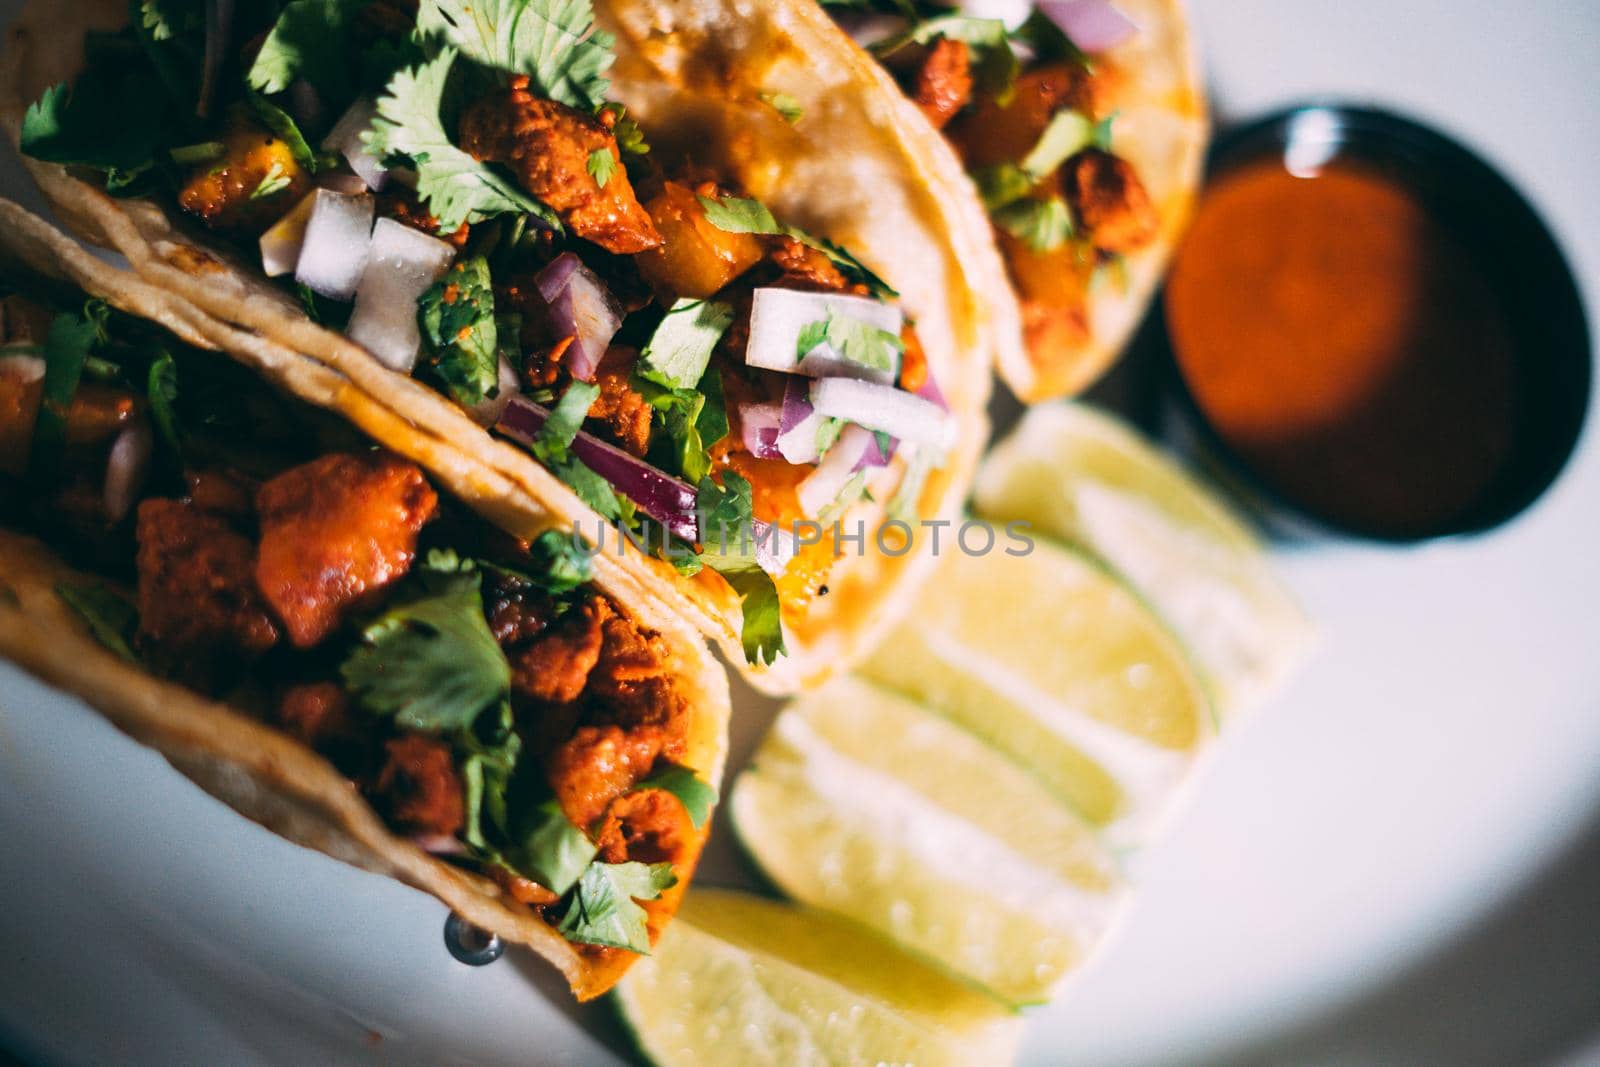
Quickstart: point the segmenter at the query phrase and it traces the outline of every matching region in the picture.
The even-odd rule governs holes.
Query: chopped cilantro
[[[137,614],[133,605],[104,585],[76,585],[64,583],[55,586],[55,592],[89,627],[94,637],[105,647],[129,663],[137,664],[139,660],[133,651],[130,643],[137,626]]]
[[[559,225],[550,210],[526,194],[515,184],[455,145],[440,116],[444,93],[456,55],[455,49],[445,48],[433,59],[395,74],[377,105],[377,116],[364,142],[380,159],[396,155],[410,158],[417,174],[417,191],[439,222],[440,232],[453,231],[464,222],[474,223],[510,211],[536,214],[554,229]]]
[[[1093,146],[1108,153],[1112,150],[1113,138],[1113,125],[1118,113],[1113,113],[1095,123],[1091,139]]]
[[[318,168],[318,157],[305,139],[294,118],[257,92],[247,92],[247,98],[252,109],[258,119],[289,148],[295,162],[309,173],[315,173]]]
[[[290,0],[284,7],[262,44],[246,76],[247,85],[265,94],[285,91],[294,80],[302,78],[316,88],[328,102],[338,105],[352,98],[356,93],[350,77],[350,30],[354,16],[367,5],[367,0]]]
[[[839,438],[846,423],[843,419],[829,417],[824,419],[820,422],[817,430],[816,439],[818,454],[822,455],[832,448]]]
[[[204,22],[200,4],[194,0],[139,0],[140,24],[153,41],[166,41],[182,33],[195,32],[203,29]]]
[[[539,94],[585,112],[595,110],[603,101],[609,85],[604,75],[614,60],[614,40],[609,33],[596,30],[590,0],[423,0],[418,13],[418,31],[426,36],[438,36],[474,62],[497,71],[528,75]]]
[[[627,108],[623,104],[615,102],[607,102],[600,110],[599,115],[603,121],[606,115],[611,116],[611,131],[623,156],[645,156],[651,151],[641,129],[635,121],[628,116]]]
[[[731,305],[712,301],[679,299],[670,308],[643,349],[641,376],[672,389],[693,389],[698,385],[705,372],[714,349],[733,321],[734,313]]]
[[[1059,195],[1043,199],[1025,198],[1007,205],[993,214],[995,223],[1023,243],[1033,252],[1044,253],[1060,248],[1073,236],[1074,228],[1071,213],[1065,201]]]
[[[403,728],[434,733],[467,729],[487,707],[507,697],[511,676],[510,665],[484,620],[480,573],[472,563],[435,549],[416,572],[410,596],[398,598],[389,609],[362,629],[362,641],[343,663],[340,673],[361,704],[376,715],[391,716]]]
[[[178,394],[177,369],[175,360],[169,352],[162,349],[151,363],[147,378],[147,395],[153,422],[160,438],[175,456],[181,454],[182,442],[175,410]]]
[[[801,229],[780,224],[766,206],[752,198],[725,197],[717,199],[700,196],[699,200],[708,222],[726,232],[789,237],[821,252],[850,279],[866,285],[873,294],[881,299],[894,298],[898,293],[851,253],[826,239],[816,237]]]
[[[70,88],[65,82],[47,89],[25,112],[20,133],[20,147],[24,154],[48,162],[91,167],[125,179],[149,169],[160,145],[175,124],[181,128],[182,119],[172,114],[162,82],[148,62],[130,63],[126,61],[89,66]]]
[[[758,98],[771,107],[787,122],[792,125],[797,123],[803,116],[803,109],[796,98],[787,93],[779,91],[771,92],[764,91],[758,94]]]
[[[249,194],[249,199],[256,200],[276,195],[289,187],[292,181],[291,177],[284,169],[280,162],[274,161],[255,189]]]
[[[670,763],[663,769],[637,784],[632,791],[659,790],[671,793],[682,803],[694,827],[698,829],[703,827],[718,796],[716,788],[700,777],[690,768]]]
[[[722,487],[708,477],[699,483],[697,508],[701,516],[702,563],[721,573],[740,598],[743,611],[741,642],[747,662],[770,664],[785,653],[777,591],[772,577],[760,568],[753,551],[754,522],[751,484],[732,470],[722,473]]]
[[[542,534],[532,542],[529,551],[529,577],[551,594],[560,595],[586,584],[593,578],[592,553],[574,534],[557,530],[550,530]]]
[[[1068,159],[1092,143],[1095,131],[1095,124],[1079,111],[1064,109],[1054,114],[1035,145],[1019,163],[1022,170],[1037,181],[1051,174]]]
[[[904,346],[900,337],[871,324],[837,312],[830,307],[826,319],[808,324],[798,333],[796,359],[802,359],[820,344],[826,343],[845,359],[860,366],[896,375]]]
[[[559,919],[558,930],[571,941],[619,948],[646,955],[650,949],[645,911],[635,901],[657,899],[663,891],[675,885],[677,880],[669,863],[648,865],[636,862],[613,864],[594,862],[585,869]]]
[[[66,440],[66,416],[83,374],[84,365],[92,350],[100,341],[103,328],[103,317],[86,307],[84,314],[65,313],[54,317],[46,337],[43,352],[46,368],[42,389],[42,402],[37,414],[30,456],[31,469],[35,476],[47,475],[57,469]]]
[[[457,403],[470,407],[495,394],[498,381],[498,331],[490,272],[486,259],[478,256],[458,262],[417,299],[417,319],[427,363]]]
[[[529,810],[514,814],[509,828],[513,842],[502,852],[511,867],[557,894],[564,894],[575,885],[590,867],[598,849],[582,831],[568,820],[557,800],[551,798]]]
[[[593,177],[600,188],[605,189],[614,174],[617,167],[617,159],[608,148],[603,147],[594,150],[587,158],[586,165],[587,172]]]
[[[196,166],[221,159],[226,153],[225,145],[218,141],[208,141],[171,148],[168,153],[173,162],[181,166]]]

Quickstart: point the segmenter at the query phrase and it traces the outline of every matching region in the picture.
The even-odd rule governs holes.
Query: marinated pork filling
[[[0,522],[33,530],[105,580],[68,600],[149,670],[257,715],[329,759],[372,804],[392,829],[447,860],[481,871],[593,953],[646,949],[664,916],[653,898],[693,861],[699,838],[684,790],[710,791],[683,767],[690,710],[676,683],[668,645],[590,583],[587,556],[559,532],[530,545],[512,540],[437,493],[417,464],[367,445],[347,427],[269,393],[212,357],[144,338],[128,343],[97,338],[139,328],[95,305],[54,317],[15,296],[6,298],[0,362],[0,438],[22,442],[0,480]],[[584,925],[583,879],[626,869],[650,871],[633,929],[599,929]],[[66,406],[44,395],[42,367],[75,363],[100,377],[80,383]],[[253,441],[229,418],[242,413],[271,430]],[[80,325],[87,343],[70,352],[61,338]],[[132,383],[160,380],[173,387],[139,391]],[[145,442],[130,461],[125,443]],[[134,589],[124,602],[113,584]]]

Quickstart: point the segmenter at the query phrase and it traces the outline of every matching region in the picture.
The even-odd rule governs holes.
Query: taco
[[[433,894],[470,923],[532,948],[559,968],[581,1000],[603,993],[658,937],[681,899],[705,839],[724,758],[729,702],[726,677],[696,633],[548,517],[518,502],[515,488],[486,484],[470,459],[418,430],[329,370],[281,348],[231,362],[214,352],[239,340],[171,295],[110,266],[14,205],[0,200],[0,247],[9,268],[0,321],[0,655],[81,698],[220,799],[288,839]],[[461,502],[502,494],[501,528]]]
[[[958,4],[933,0],[824,0],[846,29],[882,63],[884,70],[957,152],[979,189],[1021,307],[1026,346],[1001,350],[1000,373],[1019,398],[1031,402],[1077,393],[1092,384],[1115,360],[1143,314],[1187,220],[1200,180],[1208,126],[1202,81],[1183,0],[999,0]]]
[[[120,251],[146,280],[241,333],[274,341],[334,371],[547,509],[611,543],[621,569],[713,637],[769,691],[796,690],[842,667],[890,622],[930,560],[916,523],[956,513],[984,438],[989,362],[1016,332],[997,255],[959,167],[820,10],[806,3],[369,0],[211,5],[196,1],[35,3],[11,30],[1,107],[43,191],[77,234]]]

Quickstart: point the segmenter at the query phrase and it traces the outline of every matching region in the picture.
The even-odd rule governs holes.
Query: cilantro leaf
[[[604,74],[614,61],[612,35],[594,29],[594,16],[590,0],[423,0],[418,13],[418,29],[421,34],[442,38],[469,59],[485,67],[509,73],[528,75],[539,94],[580,110],[592,111],[602,103],[609,86]]]
[[[734,316],[733,308],[727,304],[711,301],[679,299],[671,307],[641,352],[643,369],[639,373],[648,380],[672,389],[694,389],[705,373],[714,349],[732,323]]]
[[[147,378],[147,393],[152,419],[160,438],[176,457],[182,450],[182,439],[175,410],[178,394],[177,369],[173,356],[165,350],[160,350],[150,366]]]
[[[600,394],[599,385],[574,379],[569,385],[562,397],[551,409],[532,446],[534,453],[542,462],[549,463],[565,459],[593,404]]]
[[[166,41],[180,34],[201,31],[204,25],[203,15],[199,3],[188,0],[138,0],[140,24],[153,41]]]
[[[803,116],[803,109],[796,98],[787,93],[779,91],[770,92],[764,91],[758,94],[759,99],[773,108],[790,125],[796,124]]]
[[[37,414],[30,454],[32,472],[37,478],[53,473],[60,461],[66,441],[66,416],[81,380],[86,360],[100,341],[104,321],[87,307],[83,314],[64,313],[55,317],[48,331],[43,349],[46,370],[42,386],[42,402]]]
[[[257,92],[247,92],[247,99],[257,118],[274,134],[286,144],[296,162],[309,173],[315,173],[318,168],[317,156],[306,140],[294,118]]]
[[[827,344],[839,355],[850,362],[893,376],[897,374],[904,345],[899,336],[867,322],[838,312],[830,308],[825,319],[808,324],[797,335],[797,360],[802,359],[821,344]]]
[[[505,212],[534,213],[555,229],[559,224],[550,210],[523,192],[521,188],[455,145],[440,116],[446,87],[457,53],[446,47],[432,60],[396,73],[377,103],[377,116],[363,140],[368,149],[381,158],[397,155],[411,158],[417,174],[417,191],[439,222],[440,232],[452,232],[464,222],[474,223]]]
[[[818,427],[816,437],[817,447],[819,455],[824,454],[836,443],[846,423],[843,419],[830,417],[822,420]]]
[[[993,214],[995,223],[1022,242],[1033,252],[1044,253],[1060,248],[1072,237],[1074,230],[1070,208],[1059,195],[1044,199],[1026,198],[1007,205]]]
[[[95,638],[105,647],[129,663],[137,664],[139,660],[132,650],[131,639],[137,627],[137,614],[133,605],[104,585],[76,585],[64,583],[55,586],[55,593],[86,622]]]
[[[821,252],[850,279],[865,285],[874,295],[884,299],[897,296],[897,292],[851,253],[826,239],[816,237],[799,228],[780,224],[767,207],[754,198],[724,197],[715,199],[699,195],[698,199],[708,222],[726,232],[788,237]]]
[[[665,768],[634,786],[632,792],[659,790],[671,793],[682,803],[695,829],[702,828],[718,798],[717,790],[713,785],[698,776],[694,770],[675,764],[669,764]]]
[[[391,716],[403,728],[435,733],[468,728],[485,708],[508,695],[511,673],[509,664],[484,619],[480,575],[470,562],[436,550],[417,572],[417,594],[395,604],[363,629],[361,642],[340,667],[343,679],[364,707],[377,715]]]
[[[604,122],[609,114],[612,134],[617,143],[620,152],[625,156],[644,156],[649,154],[650,148],[640,127],[628,114],[626,106],[617,102],[608,102],[599,109],[598,117]]]
[[[583,872],[559,921],[558,930],[571,941],[619,948],[646,955],[650,950],[646,913],[635,901],[657,899],[663,891],[675,885],[677,880],[669,863],[648,865],[636,862],[613,864],[594,862]]]
[[[417,319],[428,364],[458,404],[470,407],[495,394],[498,382],[498,332],[490,270],[485,257],[479,256],[458,262],[418,298]]]
[[[169,97],[149,63],[107,63],[88,67],[70,88],[65,82],[48,88],[25,112],[20,133],[21,151],[35,159],[66,165],[79,165],[129,176],[149,169],[160,145],[175,123],[168,106]]]
[[[585,834],[568,820],[558,801],[552,797],[536,807],[513,815],[511,835],[514,843],[502,852],[511,868],[558,894],[564,894],[577,883],[591,865],[598,850]]]
[[[586,163],[586,170],[595,179],[598,186],[604,190],[617,169],[617,158],[606,146],[595,150],[589,154]]]
[[[772,577],[759,567],[752,542],[754,525],[751,484],[733,471],[725,471],[721,487],[708,477],[700,482],[697,498],[702,544],[701,562],[719,572],[740,597],[743,613],[741,642],[747,662],[770,664],[786,653],[781,624],[778,594]]]
[[[283,9],[263,43],[246,76],[247,83],[256,90],[269,94],[285,91],[298,77],[312,84],[328,101],[337,104],[348,100],[356,94],[350,77],[349,32],[354,16],[367,5],[367,0],[290,0]]]
[[[1037,181],[1051,174],[1069,158],[1091,144],[1095,133],[1095,124],[1079,111],[1066,109],[1055,112],[1035,145],[1019,163],[1022,170]]]
[[[573,534],[551,529],[542,534],[532,542],[529,552],[531,578],[550,593],[557,595],[563,594],[588,583],[593,578],[592,551]]]

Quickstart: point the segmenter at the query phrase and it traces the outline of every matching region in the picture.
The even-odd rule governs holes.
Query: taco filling
[[[1114,136],[1119,70],[1105,53],[1140,31],[1107,0],[1065,0],[954,4],[904,0],[826,0],[844,26],[880,60],[923,113],[954,145],[980,190],[1021,304],[1027,343],[1036,365],[1065,363],[1091,336],[1090,295],[1098,285],[1118,283],[1124,257],[1152,245],[1161,232],[1161,218],[1134,165],[1117,154]]]
[[[284,398],[247,372],[95,302],[57,312],[14,293],[0,303],[0,458],[0,524],[34,533],[94,578],[56,588],[105,646],[146,670],[264,720],[318,752],[345,774],[392,831],[452,864],[486,875],[594,960],[647,951],[672,910],[661,894],[693,871],[715,790],[685,759],[693,709],[681,691],[666,643],[593,584],[591,556],[568,535],[554,530],[530,544],[513,540],[437,492],[417,464],[371,446],[342,420]]]
[[[951,443],[952,422],[895,293],[849,252],[789,225],[692,159],[659,159],[622,103],[606,100],[612,42],[582,0],[360,0],[220,5],[175,1],[139,5],[127,30],[90,40],[91,64],[75,84],[53,87],[27,112],[22,149],[40,159],[99,170],[112,193],[165,198],[298,291],[310,316],[345,333],[391,369],[426,379],[485,425],[524,445],[592,510],[689,575],[708,567],[722,574],[743,600],[743,649],[750,662],[770,663],[784,651],[781,620],[799,618],[826,587],[839,548],[822,531],[844,510],[869,497],[904,515]]]

